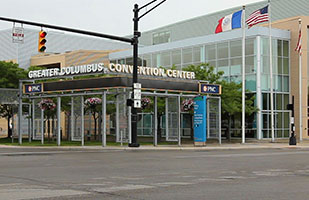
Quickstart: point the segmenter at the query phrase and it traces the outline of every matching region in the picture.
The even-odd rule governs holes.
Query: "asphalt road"
[[[148,200],[156,199],[160,200],[171,199],[183,200],[192,199],[226,199],[230,200],[255,199],[284,199],[288,200],[302,199],[309,199],[309,150],[285,149],[237,150],[195,151],[187,150],[180,151],[146,150],[131,151],[117,150],[82,150],[5,148],[0,150],[0,200],[41,199],[64,199],[77,200],[100,199],[108,200],[112,199],[123,200],[141,199]]]

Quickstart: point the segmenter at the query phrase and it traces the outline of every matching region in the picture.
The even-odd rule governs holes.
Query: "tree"
[[[11,62],[0,61],[0,69],[1,73],[0,80],[0,88],[18,88],[19,86],[19,80],[27,77],[27,72],[23,69],[18,67],[18,64]],[[10,126],[10,122],[14,114],[14,112],[16,105],[10,104],[1,104],[1,101],[0,103],[0,116],[6,118],[7,118],[8,130],[8,137],[12,137],[12,127]]]
[[[221,106],[222,110],[222,119],[227,120],[228,124],[227,131],[227,136],[230,140],[231,117],[238,115],[242,112],[242,90],[241,92],[242,85],[241,83],[229,82],[222,80],[222,75],[223,77],[224,72],[220,71],[217,73],[214,72],[214,67],[209,65],[208,63],[204,63],[197,65],[190,65],[183,69],[185,71],[190,71],[195,72],[196,78],[198,80],[203,80],[207,81],[211,84],[222,84],[222,91],[221,98],[222,102]],[[250,95],[250,91],[246,91],[245,111],[247,115],[250,115],[259,110],[254,106],[254,95]]]

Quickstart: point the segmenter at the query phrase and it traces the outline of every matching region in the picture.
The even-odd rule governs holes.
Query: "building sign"
[[[39,93],[43,92],[43,84],[39,83],[41,84],[25,84],[24,87],[24,93],[28,94],[35,93]]]
[[[114,73],[133,74],[133,66],[131,65],[118,64],[110,63],[107,67],[102,63],[95,64],[91,64],[76,66],[64,67],[59,69],[59,68],[44,69],[40,70],[31,71],[27,74],[30,79],[43,78],[48,78],[62,76],[68,76],[84,74],[97,73],[102,73],[106,74],[110,73]],[[138,74],[140,75],[160,77],[176,78],[183,79],[195,79],[195,74],[194,72],[175,70],[169,69],[157,68],[138,66]]]
[[[213,94],[221,94],[221,85],[210,84],[204,83],[199,83],[199,91],[200,93]]]

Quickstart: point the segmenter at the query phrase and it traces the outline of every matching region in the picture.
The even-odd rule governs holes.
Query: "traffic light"
[[[44,31],[40,31],[39,34],[38,48],[38,52],[42,53],[45,52],[46,48],[45,44],[47,41],[45,37],[46,37],[47,33]]]

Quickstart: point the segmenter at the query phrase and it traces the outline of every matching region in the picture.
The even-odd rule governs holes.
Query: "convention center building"
[[[271,139],[270,72],[270,66],[269,37],[272,41],[272,60],[275,139],[281,139],[288,138],[291,133],[291,124],[294,120],[296,137],[301,140],[309,138],[309,115],[308,110],[309,106],[308,91],[309,66],[307,49],[308,43],[309,7],[307,0],[271,0],[269,14],[271,25],[271,30],[267,22],[261,23],[249,28],[245,27],[245,85],[248,95],[255,95],[255,104],[258,109],[257,113],[246,117],[246,138]],[[214,67],[216,72],[223,71],[223,79],[228,81],[242,83],[242,28],[214,34],[219,20],[223,17],[243,9],[243,6],[232,8],[182,21],[162,27],[143,32],[139,40],[139,66],[173,68],[180,70],[189,65],[197,65],[205,62]],[[30,29],[25,29],[31,40],[26,37],[24,44],[12,44],[10,38],[11,30],[0,31],[0,42],[5,45],[0,46],[0,60],[15,60],[24,68],[31,66],[38,66],[50,68],[57,67],[61,68],[75,65],[101,63],[107,64],[111,63],[129,65],[133,64],[131,45],[88,37],[83,37],[51,31],[47,36],[47,53],[37,54],[37,31]],[[241,137],[241,115],[233,117],[231,125],[232,137]],[[268,5],[268,1],[261,2],[245,5],[245,18],[247,19],[251,13]],[[292,97],[294,101],[294,119],[291,121],[291,111],[287,109],[287,105],[292,103]],[[296,49],[299,38],[299,30],[301,30],[301,55]],[[223,136],[228,124],[222,120],[222,132]]]

